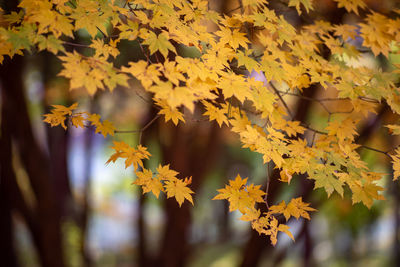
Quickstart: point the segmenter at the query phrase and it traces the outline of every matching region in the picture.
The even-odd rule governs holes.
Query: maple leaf
[[[292,174],[286,169],[285,169],[281,171],[280,174],[280,181],[284,182],[288,182],[286,183],[290,184],[290,182],[292,179]]]
[[[342,142],[346,139],[354,140],[354,135],[358,134],[357,133],[355,129],[355,126],[356,122],[350,118],[348,118],[342,121],[333,121],[329,122],[329,125],[325,128],[330,132],[327,134],[332,135],[336,135],[338,138],[340,142]]]
[[[335,35],[338,36],[342,36],[343,40],[345,41],[349,39],[355,39],[357,34],[357,27],[353,25],[343,24],[345,25],[337,25],[334,27]]]
[[[100,118],[101,120],[101,116],[98,114],[89,114],[87,118],[88,121],[92,123],[90,124],[93,125],[96,127],[98,127],[101,123]]]
[[[165,115],[165,122],[167,122],[171,119],[175,126],[176,125],[180,122],[179,121],[185,122],[182,112],[181,112],[176,108],[171,108],[165,101],[160,100],[155,103],[162,108],[160,110],[158,113],[158,114],[163,115]]]
[[[278,205],[270,206],[269,210],[273,213],[282,213],[287,221],[292,216],[298,219],[301,217],[305,218],[309,220],[310,220],[310,216],[309,216],[308,212],[312,211],[316,211],[316,209],[309,207],[310,203],[305,203],[303,202],[301,197],[297,198],[294,198],[286,205],[285,201],[283,201]]]
[[[194,104],[193,102],[197,99],[194,95],[193,91],[189,90],[189,88],[181,86],[173,87],[173,84],[168,81],[166,82],[160,82],[156,85],[149,88],[147,90],[154,93],[156,99],[164,100],[171,108],[176,108],[182,105],[186,106],[192,113],[194,110]]]
[[[98,57],[102,55],[106,58],[108,58],[110,55],[115,58],[119,53],[118,49],[116,47],[117,44],[116,41],[111,40],[110,43],[112,45],[104,44],[104,41],[101,39],[95,39],[97,40],[92,40],[92,44],[89,46],[94,49],[95,49],[95,53],[94,57]]]
[[[77,128],[84,128],[84,124],[85,118],[81,115],[83,114],[74,114],[71,118],[72,125],[76,127]]]
[[[167,58],[168,53],[168,49],[176,54],[176,52],[175,48],[168,40],[168,34],[165,32],[163,32],[157,36],[154,32],[150,31],[148,36],[144,42],[142,43],[148,45],[149,45],[150,53],[153,54],[158,51],[165,57],[163,58]]]
[[[252,184],[245,187],[248,178],[242,179],[240,175],[236,176],[235,180],[230,180],[228,185],[221,189],[218,189],[219,194],[214,197],[213,200],[221,200],[225,199],[229,201],[230,204],[229,208],[230,212],[238,209],[241,213],[245,214],[249,210],[254,209],[254,205],[258,202],[264,202],[263,196],[266,194],[261,190],[259,185],[255,186]]]
[[[114,162],[119,158],[125,158],[125,168],[129,167],[129,166],[133,165],[135,170],[139,167],[139,166],[143,168],[143,164],[142,160],[144,159],[148,159],[151,155],[147,150],[147,148],[140,145],[137,146],[137,149],[134,148],[129,146],[129,145],[122,141],[120,142],[115,141],[113,142],[114,146],[111,148],[115,150],[115,153],[110,157],[106,163],[107,165],[110,161]]]
[[[351,186],[350,187],[352,191],[352,198],[353,204],[355,203],[362,202],[366,207],[371,208],[374,199],[379,200],[385,200],[384,196],[380,195],[379,196],[379,191],[383,191],[383,188],[373,183],[367,182],[369,183],[367,183],[363,185],[359,185],[355,184]]]
[[[393,135],[400,135],[400,125],[386,125],[385,127],[389,128],[389,133]]]
[[[246,54],[241,51],[238,51],[237,58],[238,62],[238,66],[245,66],[248,71],[249,69],[250,73],[252,70],[259,71],[259,65],[257,61],[250,57],[249,58],[249,54],[253,51],[249,50],[246,52]]]
[[[293,234],[289,231],[290,227],[284,224],[279,224],[278,229],[279,232],[283,232],[289,236],[293,241],[295,240]]]
[[[53,106],[55,112],[59,112],[66,115],[72,115],[73,110],[74,110],[78,107],[78,103],[74,103],[68,107],[61,105],[52,105],[52,108]]]
[[[153,178],[153,174],[152,171],[144,168],[143,169],[142,171],[135,172],[137,179],[132,183],[136,185],[142,186],[143,192],[143,194],[150,192],[151,191],[158,199],[160,191],[164,191],[163,185],[157,177]]]
[[[73,109],[74,111],[77,107],[78,105],[79,104],[75,103],[70,106],[66,107],[62,105],[52,105],[53,109],[50,114],[46,114],[44,115],[45,119],[43,119],[44,122],[49,123],[52,127],[60,125],[65,129],[67,129],[67,127],[65,124],[66,116],[68,116],[72,115]]]
[[[234,96],[241,102],[243,103],[244,102],[246,98],[250,98],[251,94],[250,92],[250,88],[249,84],[244,77],[231,73],[229,73],[222,76],[217,86],[223,90],[223,93],[226,99],[227,98]]]
[[[89,34],[94,38],[97,34],[100,30],[103,34],[107,32],[105,25],[108,19],[109,12],[97,12],[101,6],[101,2],[93,1],[78,1],[78,5],[74,11],[70,16],[75,20],[75,30],[82,29],[86,29]]]
[[[157,168],[158,175],[158,179],[161,180],[174,180],[179,173],[178,172],[173,170],[169,168],[169,165],[170,164],[162,166],[161,163]]]
[[[309,13],[310,10],[313,10],[313,8],[312,4],[313,0],[289,0],[288,6],[290,7],[292,6],[296,7],[296,9],[299,15],[301,15],[302,11],[301,13],[300,4],[302,4],[305,8],[307,13]]]
[[[247,37],[245,36],[246,34],[239,31],[239,29],[234,29],[233,31],[229,28],[221,26],[220,25],[220,30],[215,33],[216,35],[221,37],[219,41],[223,44],[228,44],[234,49],[238,48],[240,45],[245,48],[247,49],[248,45],[247,44],[249,41]]]
[[[176,179],[170,179],[166,181],[164,187],[167,194],[167,198],[174,197],[179,204],[180,207],[183,203],[185,199],[188,200],[193,206],[193,200],[191,194],[195,193],[188,187],[187,188],[187,183],[179,179],[175,178]]]
[[[99,132],[105,137],[106,137],[108,133],[109,135],[114,136],[114,133],[116,129],[112,123],[107,120],[102,121],[104,122],[98,124],[96,128],[95,133],[99,133]]]
[[[259,188],[261,188],[261,185],[257,185],[251,184],[250,185],[246,187],[246,191],[247,191],[250,198],[255,202],[261,203],[265,201],[264,199],[264,195],[267,194]]]
[[[219,108],[208,102],[204,101],[202,101],[202,103],[205,107],[206,108],[206,112],[202,114],[204,115],[208,115],[210,121],[215,120],[216,120],[219,126],[221,127],[224,123],[227,125],[229,125],[229,123],[224,110]]]
[[[364,9],[367,7],[363,0],[335,0],[333,1],[337,2],[338,8],[344,7],[348,12],[350,12],[352,11],[358,15],[358,8],[363,9]]]
[[[334,190],[336,190],[342,197],[344,192],[343,189],[343,182],[338,179],[334,177],[334,169],[332,166],[328,165],[320,166],[319,165],[314,167],[318,168],[313,171],[314,172],[309,173],[309,178],[315,180],[315,182],[314,189],[323,187],[329,196],[331,195]]]
[[[259,209],[258,210],[254,209],[248,209],[240,218],[240,220],[245,221],[251,221],[249,222],[256,220],[260,217],[261,213]]]
[[[393,169],[394,171],[393,176],[393,180],[397,180],[400,175],[400,150],[399,148],[395,150],[395,154],[390,156],[392,159]]]
[[[388,21],[387,17],[381,14],[372,11],[372,14],[368,14],[366,19],[366,23],[360,23],[360,30],[361,34],[360,35],[363,39],[363,46],[371,48],[374,55],[377,56],[381,53],[387,57],[388,57],[391,42],[393,38],[390,33]]]
[[[161,73],[158,66],[154,65],[147,66],[149,64],[145,61],[140,61],[136,62],[129,62],[130,68],[124,67],[121,68],[121,71],[128,73],[129,73],[135,77],[139,80],[140,80],[144,88],[147,89],[154,83],[158,83],[160,81],[159,77]]]
[[[64,113],[60,112],[52,111],[52,113],[44,115],[45,119],[43,121],[50,124],[51,126],[52,127],[60,125],[65,129],[67,128],[65,124],[66,117]]]
[[[38,46],[39,50],[47,50],[51,52],[56,55],[57,55],[59,51],[64,52],[66,51],[63,45],[62,46],[62,41],[58,39],[55,36],[51,35],[47,36],[49,37],[44,37],[43,35],[39,35],[38,38]]]

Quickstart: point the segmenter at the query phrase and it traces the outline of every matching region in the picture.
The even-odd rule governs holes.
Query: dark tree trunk
[[[11,143],[11,137],[4,121],[6,119],[2,111],[1,125],[0,150],[0,231],[2,239],[0,249],[0,253],[3,265],[13,267],[18,266],[14,240],[14,230],[12,218],[12,209],[13,197],[11,189],[11,184],[15,179],[15,175],[12,166]]]
[[[183,178],[190,176],[194,177],[190,187],[195,193],[203,183],[206,173],[213,164],[218,153],[220,141],[218,129],[213,125],[205,135],[201,135],[199,130],[195,128],[189,131],[180,126],[173,129],[172,141],[170,145],[163,147],[164,163],[167,164],[171,163],[171,167],[180,173],[178,177]],[[172,267],[185,266],[187,260],[191,250],[188,242],[189,240],[191,218],[190,209],[193,207],[187,201],[180,208],[175,199],[168,199],[165,203],[165,207],[167,219],[165,231],[156,266]]]
[[[28,175],[36,200],[37,225],[39,234],[39,244],[38,249],[41,262],[43,266],[64,266],[61,242],[61,225],[59,209],[56,200],[54,179],[50,174],[48,160],[36,141],[33,134],[24,94],[22,78],[23,61],[21,57],[17,56],[12,60],[7,60],[0,66],[0,76],[2,83],[2,101],[5,120],[1,123],[6,123],[9,127],[12,138],[14,140],[23,165]]]

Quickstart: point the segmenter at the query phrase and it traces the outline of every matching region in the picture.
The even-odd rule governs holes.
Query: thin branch
[[[387,151],[383,151],[375,148],[364,145],[361,145],[360,148],[362,148],[373,151],[384,154],[385,155],[389,157],[390,158],[391,158],[388,152]]]
[[[298,97],[306,100],[318,102],[340,101],[348,101],[351,99],[349,98],[339,98],[341,97],[335,98],[313,98],[290,92],[286,92],[278,90],[278,92],[282,93],[284,95],[288,95]],[[368,102],[375,103],[379,104],[379,101],[374,99],[362,96],[359,96],[358,99]]]
[[[324,135],[328,135],[328,133],[315,129],[306,124],[302,123],[301,122],[301,126],[309,130],[318,134]]]
[[[389,152],[392,150],[386,151],[380,150],[375,148],[364,145],[360,145],[360,148],[362,148],[373,151],[383,154],[389,157],[390,157]],[[324,135],[328,135],[328,133],[317,130],[307,125],[303,124],[302,125],[302,126],[315,133],[321,134]]]
[[[270,163],[268,161],[267,166],[267,183],[266,187],[265,192],[266,193],[264,199],[267,209],[269,209],[268,198],[268,193],[269,189],[270,181],[271,180],[269,167]]]
[[[153,63],[150,59],[149,55],[146,53],[141,43],[139,41],[138,43],[142,52],[147,59],[148,63],[151,63],[149,64]]]
[[[151,105],[153,105],[153,103],[149,100],[147,99],[137,92],[137,90],[134,90],[135,94],[145,102]],[[155,106],[155,108],[160,109],[158,106]]]
[[[142,134],[145,130],[153,124],[160,116],[160,114],[158,114],[150,121],[140,130],[139,137],[139,144],[141,144]]]
[[[138,133],[142,131],[140,130],[117,130],[113,132],[117,134],[123,133],[121,134],[126,133]]]
[[[286,103],[283,99],[278,90],[273,84],[274,83],[270,82],[269,83],[283,104],[292,120],[293,120],[294,117],[293,116],[291,111]]]
[[[83,47],[87,48],[91,47],[89,45],[74,43],[66,41],[63,41],[64,46],[65,45],[69,45],[79,47]]]
[[[239,6],[226,12],[228,14],[242,8],[242,5],[239,5]]]
[[[97,25],[96,27],[99,32],[100,30],[100,32],[103,36],[104,39],[108,39],[109,38]]]

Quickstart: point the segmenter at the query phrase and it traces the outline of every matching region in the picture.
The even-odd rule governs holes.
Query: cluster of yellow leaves
[[[396,149],[395,151],[395,155],[391,155],[393,162],[392,160],[393,165],[394,175],[393,174],[394,178],[392,179],[397,180],[399,176],[400,178],[400,149]]]
[[[105,137],[108,135],[114,136],[115,128],[113,124],[107,120],[101,121],[100,115],[96,114],[92,114],[85,112],[73,112],[78,108],[78,103],[75,103],[68,107],[60,105],[52,105],[53,109],[50,113],[44,115],[45,119],[43,121],[51,125],[51,127],[61,125],[65,129],[67,129],[65,122],[68,118],[71,121],[72,125],[78,128],[83,128],[92,126],[95,127],[95,133],[101,133]]]
[[[212,199],[217,200],[221,200],[226,199],[229,203],[229,211],[239,210],[242,215],[240,219],[244,221],[249,221],[254,229],[260,234],[264,234],[270,237],[272,245],[275,245],[277,241],[277,232],[284,232],[290,236],[294,241],[294,238],[290,231],[288,226],[284,224],[279,224],[274,214],[283,214],[287,220],[292,216],[298,219],[302,217],[310,219],[308,212],[316,210],[311,208],[308,203],[304,203],[301,198],[292,199],[288,205],[283,201],[280,204],[269,207],[268,211],[261,214],[261,210],[256,208],[256,203],[262,203],[266,204],[264,197],[266,193],[259,188],[262,186],[251,184],[246,186],[247,180],[249,178],[242,179],[239,174],[234,180],[230,180],[228,185],[223,188],[218,190],[219,194]]]
[[[147,148],[140,145],[138,145],[137,149],[134,148],[129,146],[129,145],[124,142],[118,142],[114,141],[114,146],[111,148],[115,150],[115,153],[110,157],[106,163],[107,164],[111,162],[115,162],[118,158],[125,158],[125,168],[129,167],[129,166],[133,165],[134,169],[136,171],[139,167],[143,168],[143,164],[142,160],[144,159],[148,159],[151,155],[147,150]]]
[[[191,194],[195,193],[188,187],[191,183],[191,177],[183,180],[176,177],[179,173],[170,169],[168,165],[156,167],[157,175],[153,175],[153,171],[144,168],[143,160],[148,159],[151,155],[147,150],[147,148],[139,144],[136,148],[130,146],[122,141],[120,142],[114,141],[112,149],[116,152],[110,156],[106,163],[115,162],[119,159],[125,159],[125,169],[133,165],[137,179],[132,183],[142,187],[144,193],[152,192],[158,199],[160,191],[167,193],[167,198],[174,197],[181,207],[185,199],[193,204],[193,199]],[[105,137],[109,134],[114,136],[115,128],[108,120],[101,121],[100,115],[96,114],[92,114],[85,112],[74,112],[77,108],[79,104],[75,103],[68,107],[60,105],[54,105],[51,113],[45,115],[44,122],[49,123],[52,127],[60,125],[66,130],[65,120],[70,119],[73,126],[82,128],[94,125],[96,133],[100,132]]]
[[[113,148],[115,152],[106,163],[114,162],[119,158],[125,159],[125,166],[126,168],[133,165],[137,179],[132,184],[142,186],[143,194],[150,192],[152,192],[158,199],[160,192],[166,192],[167,198],[174,197],[181,207],[185,199],[189,201],[193,206],[193,200],[191,196],[194,192],[188,187],[191,183],[191,177],[183,180],[176,177],[179,173],[169,168],[169,165],[160,165],[156,168],[157,174],[155,174],[150,170],[143,167],[142,159],[148,159],[151,155],[144,146],[139,145],[136,149],[123,142],[114,142]]]
[[[353,203],[361,202],[370,207],[374,201],[384,198],[378,193],[384,189],[376,184],[383,176],[370,171],[356,150],[359,146],[355,142],[358,121],[366,118],[382,102],[387,103],[395,114],[400,115],[400,98],[398,94],[399,65],[386,71],[359,63],[364,54],[361,47],[369,49],[375,57],[381,54],[387,57],[398,52],[400,41],[400,18],[393,19],[369,9],[364,0],[334,0],[338,7],[357,14],[361,8],[367,15],[353,24],[334,25],[324,21],[316,21],[297,29],[267,5],[267,0],[243,0],[242,8],[223,15],[208,9],[208,1],[159,0],[155,1],[132,0],[128,1],[60,0],[24,0],[19,3],[20,11],[6,14],[0,9],[0,64],[5,56],[12,57],[34,48],[53,52],[63,62],[60,75],[70,80],[70,89],[84,88],[92,95],[107,88],[112,91],[118,86],[129,87],[128,79],[136,78],[151,96],[161,115],[175,124],[185,121],[184,108],[193,113],[197,104],[202,108],[209,121],[215,121],[221,127],[225,125],[238,134],[243,146],[262,155],[265,164],[271,162],[280,169],[281,181],[289,183],[300,173],[315,181],[315,188],[322,188],[330,195],[335,191],[343,197],[345,185],[351,190]],[[157,169],[157,175],[143,168],[143,160],[150,156],[144,146],[133,148],[122,142],[114,142],[114,152],[108,162],[123,158],[127,167],[133,165],[138,178],[135,183],[142,186],[144,192],[152,192],[158,197],[162,190],[169,197],[175,197],[181,206],[185,198],[192,203],[189,180],[180,180],[173,174],[162,176],[164,166]],[[301,94],[316,86],[336,91],[340,101],[347,100],[349,110],[333,112],[322,102],[316,101],[330,115],[325,128],[314,129],[294,120],[285,100],[288,94],[311,100]],[[245,186],[246,181],[240,178],[221,191],[217,199],[228,199],[231,209],[243,212],[243,219],[251,221],[254,229],[271,237],[271,241],[275,244],[277,231],[289,232],[287,226],[280,224],[272,214],[260,216],[252,206],[262,201],[261,189],[253,185]],[[60,125],[65,128],[67,117],[75,127],[95,126],[96,132],[113,135],[116,129],[109,121],[100,121],[100,115],[75,112],[76,104],[69,107],[55,105],[51,113],[45,115],[45,121],[52,126]],[[131,62],[119,68],[114,65],[114,59],[120,54],[119,45],[123,40],[135,41],[139,45],[145,59]],[[298,198],[287,203],[283,202],[270,210],[288,216],[304,216],[311,209]],[[288,0],[287,8],[296,9],[299,15],[314,10],[313,0]],[[78,30],[87,35],[90,43],[86,45],[64,41],[67,37],[74,39]],[[398,149],[392,156],[396,179],[400,174],[400,157]],[[67,45],[87,48],[91,53],[66,50]],[[388,125],[393,134],[398,134],[400,130],[397,125]],[[311,142],[304,137],[307,130],[315,133]],[[185,58],[183,51],[192,51],[195,56]],[[339,112],[343,116],[330,116]],[[363,40],[359,45],[356,39]]]
[[[85,87],[91,96],[99,89],[105,89],[105,85],[111,91],[118,85],[128,86],[127,82],[128,78],[126,74],[122,73],[114,68],[111,63],[107,62],[108,54],[114,52],[105,49],[101,50],[97,49],[95,53],[102,56],[95,56],[86,58],[76,52],[70,53],[67,52],[65,56],[59,57],[63,64],[63,70],[58,74],[70,79],[70,89]]]

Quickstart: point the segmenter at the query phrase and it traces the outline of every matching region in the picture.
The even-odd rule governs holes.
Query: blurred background
[[[101,114],[102,118],[112,121],[119,130],[137,130],[147,124],[158,112],[152,107],[151,96],[146,94],[138,82],[132,81],[129,88],[118,88],[111,92],[99,92],[91,99],[84,90],[69,91],[69,81],[57,76],[61,66],[59,60],[50,53],[27,53],[24,57],[18,56],[0,65],[1,115],[0,159],[1,163],[1,259],[5,266],[49,266],[43,259],[52,259],[59,266],[186,266],[190,267],[211,266],[215,267],[246,266],[400,266],[399,227],[400,192],[398,182],[392,182],[390,160],[384,155],[366,150],[359,151],[372,170],[389,174],[379,184],[385,188],[386,201],[375,202],[371,209],[359,204],[353,206],[348,193],[344,199],[334,193],[329,199],[323,190],[312,190],[314,184],[303,177],[294,177],[290,185],[278,181],[279,173],[273,170],[273,166],[263,165],[261,155],[242,149],[238,137],[227,128],[202,120],[200,108],[193,114],[185,111],[186,123],[176,127],[160,118],[143,133],[142,141],[153,155],[146,165],[154,169],[161,162],[180,172],[180,177],[193,176],[194,208],[186,202],[180,209],[175,200],[168,200],[162,195],[158,200],[151,194],[143,196],[138,187],[131,184],[135,179],[132,168],[125,169],[122,160],[108,165],[104,164],[112,153],[110,146],[112,140],[123,140],[133,146],[138,145],[138,134],[118,134],[110,141],[88,129],[50,127],[42,122],[44,113],[49,112],[52,104],[70,105],[78,100],[80,110]],[[248,223],[238,220],[239,212],[228,213],[228,202],[211,200],[229,179],[233,179],[237,174],[249,178],[250,182],[265,185],[271,177],[268,200],[271,205],[300,196],[319,211],[312,214],[311,220],[293,220],[288,223],[297,241],[293,242],[286,236],[280,233],[277,246],[272,247],[268,238],[258,236]],[[337,24],[358,22],[365,14],[356,15],[347,13],[330,0],[314,1],[316,10],[307,16],[308,22],[300,18],[294,8],[287,8],[287,1],[271,1],[268,6],[297,27],[321,19]],[[377,147],[385,151],[398,144],[398,140],[388,136],[381,126],[399,119],[384,104],[359,125],[357,143]],[[285,96],[299,120],[316,125],[325,125],[328,114],[319,106],[306,100]],[[115,60],[117,67],[144,58],[136,42],[122,42],[119,46],[121,53]],[[215,0],[210,2],[210,8],[226,14],[238,7],[238,0]],[[372,9],[387,14],[399,4],[394,0],[366,1]],[[390,65],[390,60],[364,53],[364,64],[385,69]],[[316,88],[311,88],[304,93],[312,97],[334,93]],[[0,4],[4,10],[12,10],[17,1],[3,1]],[[88,43],[88,37],[83,31],[76,35],[78,42]],[[194,56],[192,51],[179,48],[179,55]],[[80,53],[89,53],[83,48],[77,48]]]

